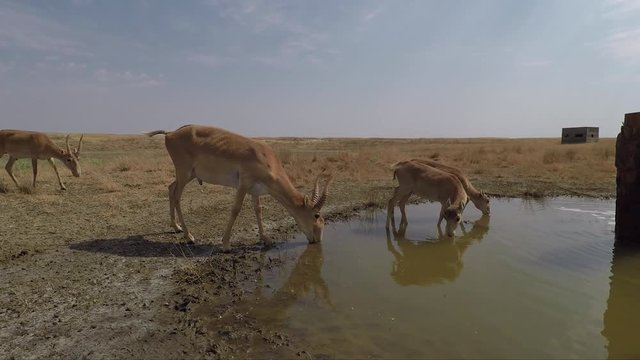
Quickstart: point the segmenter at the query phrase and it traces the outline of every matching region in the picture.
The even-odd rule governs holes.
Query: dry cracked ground
[[[257,225],[248,200],[234,227],[231,253],[220,253],[220,240],[233,198],[233,190],[217,186],[189,184],[182,199],[187,221],[198,242],[187,247],[169,228],[167,186],[172,180],[173,169],[161,140],[136,136],[87,135],[81,157],[82,177],[74,178],[59,165],[67,191],[58,190],[53,172],[44,161],[40,163],[38,187],[17,189],[4,173],[0,178],[0,354],[7,358],[138,358],[323,357],[306,351],[305,344],[284,329],[264,325],[249,316],[246,308],[259,290],[257,283],[261,273],[288,260],[269,257],[257,242]],[[333,139],[266,139],[277,151],[297,187],[306,192],[316,175],[329,172],[336,176],[325,211],[328,221],[340,221],[356,215],[362,208],[383,206],[393,187],[389,166],[396,161],[414,157],[438,158],[465,169],[477,186],[496,196],[552,196],[557,195],[612,196],[614,188],[613,140],[607,139],[598,144],[562,147],[553,139],[508,140],[494,139],[431,140]],[[280,244],[297,232],[292,220],[271,197],[264,202],[267,234]],[[30,184],[30,161],[20,160],[16,173],[23,184]],[[62,145],[63,134],[53,134],[54,140]]]

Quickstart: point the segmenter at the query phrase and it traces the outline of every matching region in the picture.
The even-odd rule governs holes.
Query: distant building
[[[564,144],[585,143],[592,142],[597,142],[599,137],[599,127],[574,127],[570,128],[562,128],[562,136],[561,143]]]

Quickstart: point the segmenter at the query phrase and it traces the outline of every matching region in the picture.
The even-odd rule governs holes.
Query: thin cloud
[[[80,55],[87,56],[91,55],[81,44],[68,36],[72,32],[62,25],[40,16],[37,13],[26,7],[21,7],[6,3],[0,3],[0,48],[12,50],[34,50],[44,52],[51,54],[69,55]]]
[[[546,67],[551,65],[552,63],[551,61],[547,60],[538,60],[534,61],[529,61],[520,63],[520,66],[525,67]]]
[[[382,7],[378,7],[369,11],[364,14],[363,19],[364,22],[368,22],[376,18],[383,13],[383,9]]]
[[[59,62],[58,59],[47,57],[43,61],[39,61],[32,65],[31,72],[32,74],[38,72],[45,71],[51,74],[55,72],[63,71],[67,73],[83,73],[88,67],[88,65],[84,63],[72,62]]]
[[[266,51],[249,57],[258,63],[270,66],[288,66],[302,62],[317,64],[323,63],[326,58],[335,54],[335,50],[331,47],[327,34],[314,28],[311,24],[302,21],[294,15],[295,13],[288,8],[289,4],[279,1],[250,0],[240,1],[210,0],[209,4],[215,7],[219,16],[232,21],[250,32],[265,33],[273,34],[273,43]],[[226,58],[214,56],[210,58],[206,56],[200,56],[189,60],[210,66],[217,66],[225,62]]]
[[[290,31],[294,31],[297,26],[293,26],[287,22],[287,18],[282,5],[276,1],[248,0],[238,1],[215,0],[208,2],[219,10],[218,14],[222,17],[232,19],[237,23],[251,28],[257,32],[263,32],[275,28]]]
[[[64,68],[68,70],[83,70],[87,68],[88,67],[87,64],[81,63],[69,62],[65,64],[64,63]]]
[[[143,72],[139,73],[135,73],[128,71],[121,72],[113,71],[103,68],[96,71],[94,74],[95,79],[102,83],[108,84],[129,86],[136,87],[150,87],[163,85],[165,82],[164,75],[160,75],[156,77],[153,77]]]
[[[198,27],[193,23],[185,20],[172,19],[171,21],[171,25],[173,29],[180,31],[188,32],[190,33],[194,33],[198,31]]]
[[[231,59],[215,55],[199,54],[193,54],[189,56],[188,55],[187,60],[191,62],[209,67],[217,67],[221,65],[230,61]]]
[[[620,29],[613,31],[610,34],[604,41],[604,48],[607,53],[615,58],[622,60],[640,63],[640,27],[635,28]]]
[[[304,62],[318,65],[323,63],[327,59],[339,53],[337,50],[325,46],[328,40],[328,35],[321,33],[310,33],[297,36],[284,41],[280,44],[276,53],[257,56],[253,59],[262,64],[272,66],[288,66],[295,63]]]
[[[609,18],[621,18],[628,17],[632,15],[637,15],[640,11],[640,0],[605,0],[603,3],[605,9],[604,12],[604,17]]]
[[[640,0],[603,0],[604,11],[603,16],[613,21],[616,27],[610,30],[608,36],[595,43],[602,48],[603,53],[612,58],[628,63],[640,64],[640,27],[636,23],[628,23],[630,19],[637,19],[640,15]]]

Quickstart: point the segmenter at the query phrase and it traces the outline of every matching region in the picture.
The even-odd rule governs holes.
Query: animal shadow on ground
[[[101,239],[88,240],[76,243],[70,244],[69,248],[75,250],[104,253],[120,256],[129,257],[205,257],[220,251],[222,247],[204,244],[189,244],[169,242],[163,242],[145,239],[145,236],[156,235],[158,234],[146,234],[144,235],[133,235],[123,238]]]

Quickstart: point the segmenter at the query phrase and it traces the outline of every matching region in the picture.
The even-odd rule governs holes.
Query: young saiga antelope
[[[321,241],[323,232],[324,220],[319,212],[326,201],[331,177],[327,180],[321,193],[319,189],[319,176],[311,196],[304,195],[294,187],[274,151],[267,144],[218,128],[194,125],[186,125],[174,131],[168,132],[161,130],[150,132],[148,136],[164,134],[166,147],[175,167],[176,179],[169,187],[170,218],[172,227],[177,231],[183,231],[185,240],[193,242],[194,238],[187,228],[181,208],[181,196],[185,185],[195,178],[199,181],[236,188],[235,202],[231,210],[231,214],[222,239],[224,249],[230,249],[230,236],[233,225],[239,213],[246,194],[251,194],[258,225],[259,236],[266,246],[272,242],[264,233],[260,196],[268,194],[281,203],[293,218],[310,243]],[[176,224],[175,213],[177,215],[180,225]]]
[[[412,159],[411,161],[417,162],[429,166],[445,171],[452,174],[458,178],[465,190],[469,198],[476,208],[481,211],[485,215],[489,215],[490,213],[489,197],[482,191],[478,191],[471,183],[463,172],[459,168],[435,161],[419,159]]]
[[[411,195],[415,194],[427,200],[440,202],[442,206],[438,221],[438,229],[442,221],[446,220],[445,233],[449,236],[454,236],[454,232],[461,219],[462,213],[468,200],[465,190],[456,176],[444,171],[412,161],[404,161],[393,164],[394,178],[398,180],[399,186],[394,189],[394,193],[388,204],[386,228],[394,221],[394,210],[396,203],[400,207],[402,218],[401,223],[406,224],[407,220],[405,209],[406,203]]]
[[[79,177],[81,172],[79,162],[79,158],[83,135],[80,138],[77,148],[71,149],[69,145],[69,134],[66,138],[66,151],[59,148],[46,134],[38,132],[17,130],[0,130],[0,158],[5,154],[9,154],[9,159],[5,167],[7,172],[15,184],[20,187],[18,182],[13,173],[13,166],[16,160],[23,158],[32,158],[33,182],[32,184],[35,189],[36,184],[37,170],[37,160],[48,160],[55,172],[61,189],[67,190],[61,179],[53,159],[59,159],[72,173],[75,177]]]

